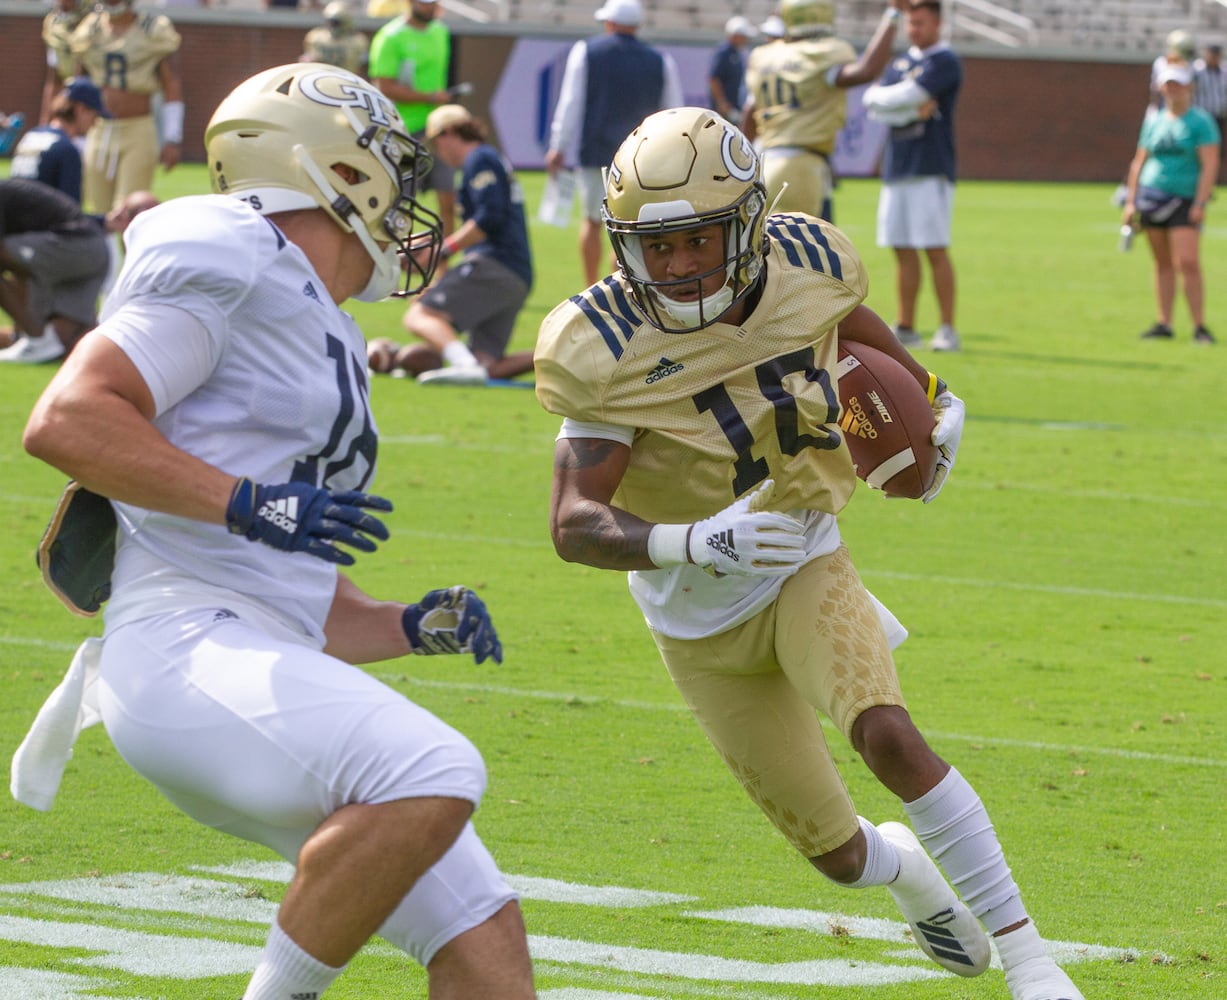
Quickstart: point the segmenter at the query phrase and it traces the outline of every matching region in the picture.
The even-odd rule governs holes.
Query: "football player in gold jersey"
[[[92,5],[88,0],[57,0],[56,6],[43,17],[42,38],[47,51],[47,62],[40,108],[39,125],[45,125],[50,123],[52,101],[67,80],[75,76],[77,61],[71,50],[70,40],[73,32]]]
[[[299,61],[328,63],[339,66],[361,76],[366,76],[369,59],[369,40],[365,34],[355,30],[352,15],[343,0],[332,0],[322,9],[325,23],[308,31],[304,38],[304,49]]]
[[[564,418],[556,447],[550,531],[563,559],[630,573],[630,586],[670,674],[699,725],[753,800],[797,850],[829,879],[852,888],[887,885],[925,953],[950,971],[973,976],[987,969],[993,933],[1013,1000],[1081,1000],[1081,994],[1048,955],[1028,915],[984,806],[970,784],[930,748],[906,710],[890,651],[907,633],[866,591],[840,538],[836,517],[854,488],[854,469],[840,429],[836,377],[837,337],[860,341],[891,355],[927,389],[937,421],[932,438],[944,454],[928,502],[947,481],[962,430],[963,404],[898,345],[888,326],[863,304],[867,278],[856,250],[840,231],[809,214],[768,215],[759,159],[743,132],[710,110],[683,107],[651,115],[624,141],[609,168],[603,215],[621,270],[557,306],[542,323],[535,356],[537,395],[546,409]],[[858,816],[827,746],[815,709],[831,719],[883,784],[901,799],[911,824],[873,824]],[[951,887],[929,855],[940,857]]]
[[[172,60],[180,45],[180,37],[165,14],[135,12],[130,0],[107,0],[84,18],[71,37],[72,52],[96,85],[102,89],[104,103],[112,118],[98,121],[88,134],[84,156],[83,201],[97,212],[105,212],[136,190],[152,189],[155,168],[159,162],[169,171],[180,161],[184,111],[180,80]],[[151,112],[153,95],[160,90],[163,98],[160,123],[161,141]]]
[[[783,0],[779,11],[788,35],[782,44],[763,45],[751,51],[746,72],[747,104],[744,128],[761,149],[768,202],[777,211],[804,212],[829,218],[829,201],[832,184],[830,161],[838,134],[846,122],[846,89],[874,81],[889,62],[897,25],[909,0],[892,0],[864,53],[858,58],[850,43],[834,36],[834,0]]]

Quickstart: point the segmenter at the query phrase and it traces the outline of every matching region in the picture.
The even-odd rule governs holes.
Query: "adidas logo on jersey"
[[[303,291],[304,295],[320,303],[320,297],[312,282],[308,281],[304,286]]]
[[[844,413],[840,420],[840,427],[847,433],[862,438],[873,440],[878,436],[877,431],[863,407],[859,398],[854,396],[849,399]]]
[[[298,528],[298,497],[291,496],[266,503],[257,511],[257,517],[270,522],[278,528],[292,535]]]
[[[708,536],[705,544],[735,562],[741,561],[739,555],[735,550],[733,532],[725,530]]]
[[[645,383],[650,385],[670,375],[676,374],[684,369],[684,365],[680,363],[675,363],[666,357],[661,357],[660,361],[650,374],[645,378]]]

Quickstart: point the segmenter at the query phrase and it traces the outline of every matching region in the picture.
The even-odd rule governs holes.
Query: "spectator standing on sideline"
[[[71,79],[53,100],[49,124],[33,128],[22,137],[13,153],[9,177],[37,180],[61,191],[80,203],[82,199],[82,158],[78,143],[88,132],[97,117],[110,118],[103,106],[101,92],[87,76]]]
[[[130,0],[102,3],[82,20],[70,39],[73,53],[102,93],[104,105],[112,117],[97,120],[88,134],[84,154],[83,202],[95,212],[105,212],[135,191],[151,189],[157,164],[169,171],[180,161],[183,134],[184,107],[180,79],[173,62],[182,40],[168,17],[160,13],[135,11]],[[160,129],[152,115],[153,97],[161,90]]]
[[[960,58],[941,40],[941,3],[937,0],[911,0],[907,15],[907,32],[910,45],[906,52],[894,59],[879,83],[868,88],[862,99],[870,116],[891,126],[884,157],[877,220],[877,245],[893,249],[896,261],[897,312],[894,332],[904,346],[919,346],[923,340],[916,330],[916,306],[921,284],[921,250],[927,258],[941,321],[929,345],[933,350],[960,351],[961,341],[955,327],[956,276],[949,250],[956,172],[955,111],[963,73]]]
[[[536,995],[519,904],[469,822],[487,784],[483,758],[463,735],[355,665],[411,654],[464,653],[501,663],[502,647],[483,602],[464,586],[432,591],[417,603],[375,600],[337,569],[389,536],[378,515],[392,504],[365,491],[375,473],[378,437],[368,398],[362,332],[340,307],[350,296],[375,302],[421,275],[399,266],[410,246],[439,240],[439,222],[417,205],[412,192],[426,152],[405,133],[394,106],[371,85],[336,66],[296,63],[264,71],[240,84],[217,108],[204,135],[214,194],[172,199],[137,221],[121,278],[101,324],[67,360],[36,404],[22,439],[27,450],[109,503],[118,525],[103,533],[116,544],[103,637],[86,640],[76,659],[96,666],[98,703],[107,734],[125,761],[193,820],[271,849],[296,865],[243,1000],[320,997],[369,938],[377,933],[426,967],[430,996],[530,1000]]]
[[[462,106],[453,104],[437,107],[427,118],[425,133],[437,157],[448,166],[461,171],[458,199],[464,222],[442,242],[440,257],[445,260],[463,252],[463,262],[452,268],[411,305],[402,321],[406,332],[426,343],[408,346],[396,355],[395,364],[425,383],[484,384],[488,378],[507,379],[533,369],[532,351],[506,354],[516,321],[534,282],[523,191],[510,165],[486,139],[486,128]],[[457,335],[468,333],[467,346]]]
[[[602,173],[622,140],[644,117],[660,109],[682,105],[683,95],[678,68],[671,56],[643,42],[636,34],[644,16],[640,0],[607,0],[594,17],[604,25],[604,34],[575,43],[569,53],[551,126],[545,165],[550,176],[557,176],[574,141],[578,139],[578,179],[582,216],[580,224],[579,247],[585,283],[595,283],[601,263],[604,230],[600,219],[603,194]]]
[[[324,24],[311,29],[304,37],[304,51],[299,60],[306,62],[321,62],[339,66],[361,76],[366,76],[369,56],[369,41],[367,36],[354,28],[352,15],[343,0],[332,0],[323,9]]]
[[[79,203],[59,190],[33,180],[13,179],[0,181],[0,306],[14,321],[15,342],[0,351],[0,362],[34,364],[56,361],[72,350],[83,335],[95,326],[99,292],[109,269],[108,233],[121,234],[135,215],[157,203],[149,192],[135,192],[101,218],[84,214]]]
[[[52,100],[66,82],[77,74],[78,61],[71,48],[71,36],[82,19],[94,4],[88,0],[56,0],[55,7],[45,15],[42,27],[42,37],[46,50],[46,66],[40,107],[39,124],[46,125],[51,121]]]
[[[1227,73],[1222,64],[1223,44],[1213,41],[1204,47],[1203,56],[1194,63],[1194,81],[1193,104],[1207,112],[1215,121],[1220,131],[1220,178],[1227,155]]]
[[[1139,223],[1146,233],[1154,261],[1154,280],[1158,317],[1157,322],[1141,335],[1145,339],[1172,340],[1172,315],[1178,279],[1181,283],[1194,326],[1193,340],[1210,345],[1216,340],[1205,325],[1203,276],[1200,261],[1200,234],[1219,168],[1220,133],[1211,115],[1192,104],[1193,71],[1190,66],[1173,62],[1166,65],[1158,80],[1164,102],[1163,108],[1145,118],[1128,174],[1123,223]]]
[[[738,15],[727,20],[724,28],[725,40],[714,52],[709,68],[709,89],[712,108],[728,120],[736,124],[740,124],[745,97],[746,46],[758,34],[757,30],[746,17]]]
[[[766,18],[759,26],[759,31],[764,37],[768,43],[780,40],[786,37],[787,30],[781,17],[777,14],[773,13]]]
[[[787,33],[784,44],[760,46],[751,52],[746,77],[748,97],[744,130],[761,151],[769,205],[777,211],[806,213],[830,219],[833,178],[830,162],[839,132],[846,122],[846,89],[875,80],[889,59],[903,0],[893,0],[896,6],[888,7],[866,50],[859,58],[849,42],[834,36],[835,0],[783,0],[780,15]]]
[[[798,852],[826,877],[847,888],[887,887],[926,954],[951,972],[973,977],[988,968],[992,933],[1013,1000],[1082,1000],[1082,995],[1051,958],[1029,917],[985,807],[969,782],[932,750],[907,713],[891,652],[907,632],[866,590],[840,537],[837,516],[852,493],[856,474],[840,429],[836,384],[837,339],[864,342],[892,356],[925,388],[938,422],[932,437],[944,452],[928,501],[947,483],[963,425],[963,403],[901,347],[881,319],[863,305],[868,283],[859,254],[840,231],[810,215],[769,215],[757,156],[743,134],[706,109],[684,108],[652,115],[626,139],[610,166],[605,218],[622,270],[557,306],[542,323],[536,354],[536,392],[544,408],[564,419],[555,443],[550,524],[556,550],[566,560],[630,573],[630,588],[666,666],[693,717],[748,794]],[[829,717],[885,788],[900,799],[913,828],[892,821],[876,826],[858,816],[830,752],[817,711]],[[940,859],[952,889],[929,855]]]
[[[438,18],[438,3],[433,0],[406,0],[406,12],[383,25],[375,34],[370,47],[369,77],[382,93],[394,101],[409,132],[416,139],[423,140],[426,119],[431,110],[453,100],[447,89],[451,47],[450,32],[446,24]],[[434,190],[445,235],[450,235],[455,225],[455,185],[454,170],[437,160],[428,178],[423,179],[418,191]]]

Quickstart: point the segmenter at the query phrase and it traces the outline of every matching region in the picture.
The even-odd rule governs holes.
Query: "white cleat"
[[[0,363],[39,364],[54,362],[62,358],[65,352],[62,344],[54,332],[45,332],[37,337],[21,337],[9,347],[0,351]]]
[[[961,976],[970,977],[983,973],[990,964],[991,950],[988,938],[983,928],[946,881],[911,829],[901,823],[885,822],[876,827],[882,835],[896,850],[901,862],[900,874],[888,888],[912,930],[915,942],[925,954],[944,968]]]
[[[1050,958],[1032,959],[1006,971],[1006,981],[1012,1000],[1084,1000],[1083,996],[1063,970]]]
[[[417,376],[417,382],[421,384],[475,386],[485,386],[488,380],[488,374],[485,368],[479,365],[460,365],[441,368],[423,372]]]
[[[956,352],[961,350],[961,340],[958,334],[950,324],[942,324],[936,331],[928,346],[935,351]]]

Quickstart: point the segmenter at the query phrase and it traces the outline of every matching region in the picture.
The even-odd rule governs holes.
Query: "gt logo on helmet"
[[[310,100],[323,105],[364,111],[372,123],[388,127],[404,128],[394,104],[380,93],[356,77],[336,71],[321,71],[302,76],[298,84],[301,91]]]
[[[721,157],[731,177],[739,182],[750,182],[756,179],[759,167],[757,155],[746,136],[726,121],[724,125],[724,135],[721,145]]]

